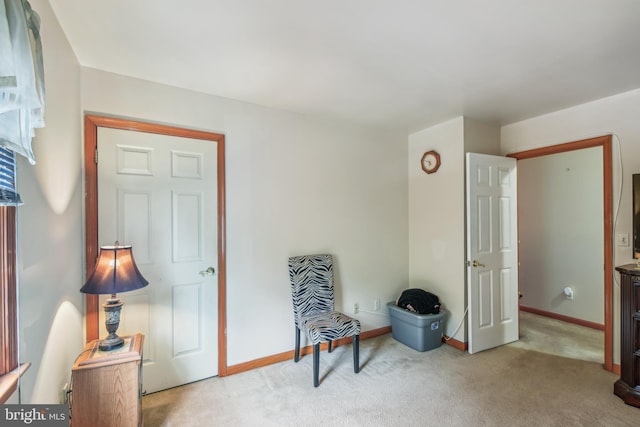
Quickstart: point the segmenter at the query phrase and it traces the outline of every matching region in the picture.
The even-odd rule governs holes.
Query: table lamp
[[[107,351],[121,347],[124,343],[123,339],[116,334],[119,325],[121,308],[124,303],[116,297],[117,293],[131,291],[145,287],[149,283],[142,275],[136,265],[133,257],[131,245],[119,245],[117,241],[114,246],[101,246],[99,255],[95,268],[80,291],[89,294],[112,294],[103,305],[105,312],[105,324],[109,335],[99,343],[99,350]]]

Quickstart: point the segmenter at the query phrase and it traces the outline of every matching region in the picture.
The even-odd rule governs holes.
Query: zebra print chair
[[[309,338],[313,346],[313,374],[314,388],[319,386],[319,355],[321,342],[328,342],[328,351],[331,352],[333,340],[352,336],[353,349],[354,372],[359,373],[359,336],[361,327],[359,320],[350,317],[334,310],[333,264],[331,255],[321,254],[290,257],[288,261],[293,303],[295,326],[295,343],[294,362],[299,362],[300,344],[300,332],[303,331]]]

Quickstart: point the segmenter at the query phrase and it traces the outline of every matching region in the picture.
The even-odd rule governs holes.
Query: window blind
[[[0,206],[18,206],[24,204],[16,190],[15,181],[16,183],[16,158],[14,152],[4,147],[0,147]]]

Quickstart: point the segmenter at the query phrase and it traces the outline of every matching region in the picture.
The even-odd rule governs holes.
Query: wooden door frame
[[[613,191],[612,162],[612,135],[603,136],[535,149],[513,153],[506,155],[519,160],[529,159],[546,155],[562,153],[589,148],[602,147],[603,161],[603,199],[604,221],[604,365],[604,369],[614,372],[613,361],[613,240],[613,201],[612,197]]]
[[[96,156],[98,141],[97,137],[98,127],[126,130],[212,141],[217,143],[217,188],[218,280],[218,376],[227,376],[226,303],[226,213],[225,202],[226,198],[225,187],[225,138],[223,134],[195,130],[134,120],[87,114],[84,120],[84,151],[85,185],[85,250],[86,278],[93,271],[98,255],[99,246],[98,239],[98,181]],[[99,338],[99,304],[97,295],[87,295],[85,311],[86,342]]]

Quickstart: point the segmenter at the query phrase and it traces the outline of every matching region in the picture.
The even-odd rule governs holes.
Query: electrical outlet
[[[356,314],[359,312],[359,305],[358,303],[354,303],[353,309],[353,313]]]
[[[565,287],[563,291],[566,299],[571,300],[575,299],[574,298],[574,292],[572,287],[568,286],[566,287]]]
[[[60,394],[59,398],[60,404],[67,404],[69,400],[69,383],[65,383],[61,390],[60,389]]]
[[[380,305],[381,305],[380,299],[375,299],[374,302],[374,310],[377,311],[380,309]]]

